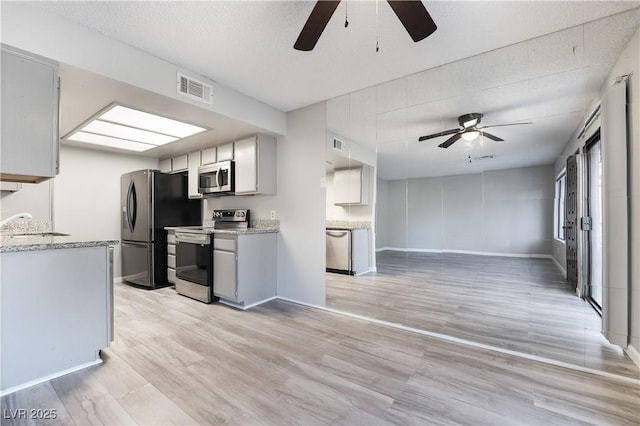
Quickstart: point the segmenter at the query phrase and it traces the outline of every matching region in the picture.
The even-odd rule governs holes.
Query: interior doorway
[[[588,142],[586,147],[587,165],[587,189],[586,216],[584,227],[587,231],[588,263],[588,280],[586,288],[586,297],[600,315],[602,314],[602,292],[603,240],[603,233],[602,212],[603,208],[602,195],[602,157],[600,135],[599,130]]]

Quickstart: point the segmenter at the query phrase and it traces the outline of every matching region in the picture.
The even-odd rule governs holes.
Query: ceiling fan
[[[532,124],[532,122],[525,122],[502,124],[492,125],[480,127],[479,125],[483,116],[481,113],[468,113],[458,117],[458,120],[460,127],[455,129],[445,130],[437,133],[419,137],[420,142],[430,139],[443,136],[454,135],[439,145],[442,148],[447,148],[460,139],[471,141],[482,135],[494,141],[503,141],[505,140],[487,132],[483,129],[494,127],[500,127],[517,125]]]
[[[435,23],[420,0],[387,0],[387,1],[413,40],[417,42],[431,35],[437,28]],[[305,24],[294,45],[294,49],[304,51],[312,51],[341,0],[318,0]],[[349,24],[345,21],[345,27]]]

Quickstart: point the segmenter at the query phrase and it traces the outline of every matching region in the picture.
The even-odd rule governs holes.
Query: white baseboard
[[[27,382],[23,384],[2,390],[0,390],[0,396],[4,396],[36,385],[74,372],[80,370],[84,369],[91,366],[100,364],[103,362],[101,358],[98,358],[97,360],[79,365],[62,371],[58,372]]]
[[[516,253],[489,252],[446,249],[430,249],[410,248],[384,247],[384,248],[376,249],[377,252],[386,250],[391,251],[426,253],[448,253],[465,254],[487,256],[507,257],[524,258],[543,258],[548,259],[553,257],[549,254],[538,254]]]
[[[629,344],[625,350],[625,351],[630,358],[634,363],[634,364],[640,368],[640,352],[634,347],[630,344]]]
[[[553,262],[558,268],[562,273],[565,279],[567,276],[567,275],[566,271],[558,261],[552,256],[551,257],[551,258]]]
[[[278,298],[277,296],[274,296],[269,298],[247,305],[243,305],[234,303],[226,300],[221,299],[220,298],[219,303],[227,305],[237,309],[246,310],[251,308]]]
[[[114,284],[116,284],[123,283],[124,281],[122,277],[117,277],[115,278],[114,279]]]

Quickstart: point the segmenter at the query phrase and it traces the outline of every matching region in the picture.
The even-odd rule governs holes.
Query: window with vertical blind
[[[564,169],[556,179],[555,186],[554,209],[554,238],[564,241],[565,240],[564,229],[565,203],[566,181],[566,173]]]

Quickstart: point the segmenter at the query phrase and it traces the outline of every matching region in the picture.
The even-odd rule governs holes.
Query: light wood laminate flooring
[[[1,399],[3,414],[18,409],[56,409],[57,419],[41,422],[3,419],[1,424],[226,424],[230,425],[259,424],[283,425],[468,424],[533,425],[590,424],[638,425],[640,421],[640,385],[450,342],[325,311],[276,300],[244,312],[219,304],[206,305],[176,294],[172,288],[147,291],[120,284],[116,286],[115,343],[103,353],[104,363],[6,396]]]
[[[377,272],[355,277],[327,272],[327,307],[463,339],[635,378],[640,377],[640,370],[619,347],[609,344],[600,333],[601,319],[589,304],[577,297],[555,264],[549,259],[500,257],[447,253],[409,253],[393,251],[377,252]]]

